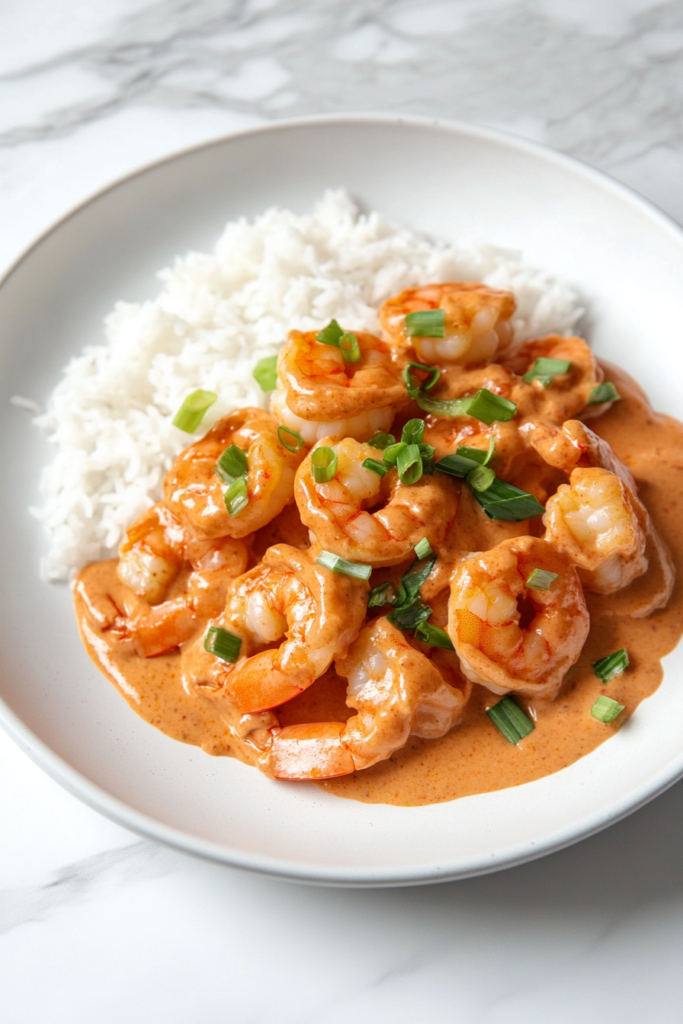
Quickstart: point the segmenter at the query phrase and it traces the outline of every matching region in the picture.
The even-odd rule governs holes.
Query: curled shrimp
[[[292,500],[294,475],[304,453],[292,453],[280,443],[277,433],[277,421],[269,414],[257,408],[243,408],[219,420],[204,437],[181,452],[164,480],[164,503],[198,538],[207,539],[229,536],[241,538],[266,525]],[[249,503],[237,514],[231,516],[225,505],[225,495],[229,485],[218,476],[215,469],[218,459],[231,444],[246,452],[248,462],[247,487]]]
[[[577,567],[580,579],[586,588],[596,593],[609,594],[624,587],[647,570],[646,545],[649,524],[646,509],[619,476],[603,468],[579,468],[572,471],[569,484],[562,484],[555,495],[548,500],[543,520],[546,527],[545,540],[568,555]]]
[[[592,389],[603,380],[603,373],[591,349],[585,340],[577,336],[566,337],[558,335],[551,335],[526,342],[505,360],[505,364],[521,377],[532,369],[537,359],[546,358],[568,361],[570,365],[566,373],[555,375],[547,387],[538,377],[529,383],[519,379],[511,397],[517,403],[520,418],[532,417],[535,413],[558,425],[586,410]]]
[[[269,548],[259,565],[236,580],[230,587],[223,615],[208,625],[217,625],[241,639],[240,658],[235,664],[224,661],[204,648],[203,637],[183,654],[183,677],[186,688],[198,688],[218,705],[225,699],[243,713],[255,713],[275,707],[298,695],[326,671],[335,657],[343,656],[361,628],[366,613],[368,582],[332,572],[316,562],[315,553],[280,544]]]
[[[456,283],[433,284],[406,290],[384,302],[379,313],[382,326],[395,344],[404,349],[412,345],[420,360],[428,363],[468,365],[488,361],[508,348],[513,336],[510,319],[517,308],[513,293],[492,289],[480,283]],[[425,337],[409,337],[406,331],[405,317],[411,312],[443,309],[445,314],[444,334],[443,338]]]
[[[608,442],[599,436],[580,420],[568,420],[559,428],[530,421],[520,426],[520,432],[545,463],[559,470],[568,477],[574,469],[594,467],[608,470],[621,478],[633,494],[637,494],[637,487],[632,472],[614,453]]]
[[[436,665],[424,654],[411,646],[404,634],[382,616],[374,620],[363,629],[345,658],[336,660],[337,672],[348,679],[347,705],[358,712],[346,722],[307,723],[271,729],[271,742],[259,761],[262,769],[275,778],[297,780],[330,778],[364,769],[389,757],[403,746],[411,735],[431,739],[443,736],[459,721],[471,691],[469,684],[463,683],[460,689],[446,681]]]
[[[466,677],[498,694],[515,691],[527,696],[552,699],[557,693],[568,669],[578,660],[589,631],[589,618],[581,585],[571,559],[543,540],[526,536],[506,540],[491,550],[473,555],[457,566],[452,577],[448,630]],[[534,569],[546,570],[557,575],[547,590],[533,589],[526,584]]]
[[[397,409],[408,401],[407,389],[400,375],[400,370],[392,360],[390,346],[371,334],[355,332],[361,355],[357,362],[345,362],[340,349],[317,341],[317,332],[302,332],[293,330],[278,357],[278,388],[271,398],[271,411],[284,426],[298,431],[309,447],[322,437],[333,437],[336,441],[348,436],[364,441],[376,432],[388,430]]]
[[[443,474],[422,477],[415,485],[402,484],[394,468],[383,478],[361,465],[366,458],[378,459],[378,450],[348,438],[336,444],[329,439],[323,439],[337,454],[337,473],[332,480],[322,483],[314,481],[310,453],[297,471],[295,495],[302,521],[310,528],[321,547],[347,559],[377,566],[395,565],[408,558],[416,544],[426,536],[433,546],[442,541],[455,518],[458,501],[458,488]]]

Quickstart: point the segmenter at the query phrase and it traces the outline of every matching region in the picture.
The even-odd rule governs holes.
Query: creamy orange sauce
[[[568,673],[559,696],[552,702],[519,700],[535,720],[536,730],[516,746],[510,745],[483,712],[501,698],[476,685],[461,725],[439,740],[410,739],[406,746],[387,760],[361,772],[314,784],[339,797],[410,806],[429,804],[518,785],[559,771],[592,751],[617,731],[642,701],[656,690],[662,679],[661,658],[675,647],[683,631],[683,587],[677,582],[667,608],[640,620],[629,615],[657,581],[648,573],[614,596],[586,595],[591,618],[591,631],[580,659]],[[81,636],[90,655],[140,717],[172,738],[195,745],[214,755],[239,755],[217,711],[207,699],[186,694],[181,684],[178,651],[147,659],[136,656],[131,646],[94,625],[86,612],[83,595],[111,594],[116,603],[116,561],[89,565],[80,576],[74,599]],[[589,422],[592,429],[606,439],[635,475],[641,497],[673,557],[679,582],[683,571],[683,423],[652,412],[637,387],[626,375],[610,367],[606,378],[615,381],[622,398],[607,414]],[[312,721],[345,720],[351,713],[344,703],[345,682],[331,672],[278,712],[283,725]],[[622,647],[627,647],[631,663],[628,671],[603,686],[592,670],[592,662]],[[601,692],[627,707],[613,724],[604,724],[591,717],[590,708]],[[281,539],[274,526],[262,546]],[[294,518],[285,528],[290,538],[297,527]],[[288,542],[304,542],[304,535]]]

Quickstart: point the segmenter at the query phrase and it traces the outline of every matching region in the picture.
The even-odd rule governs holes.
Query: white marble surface
[[[335,1024],[350,1017],[364,1021],[555,1022],[679,1021],[683,980],[678,954],[683,936],[683,784],[600,836],[537,863],[487,878],[423,889],[370,892],[299,887],[208,865],[141,840],[92,812],[61,790],[0,733],[0,1019],[6,1024],[164,1020],[165,1024],[210,1024],[221,1021]],[[683,5],[677,0],[425,0],[345,0],[28,0],[0,5],[0,268],[9,264],[32,239],[82,198],[144,162],[227,132],[282,116],[347,111],[388,111],[467,119],[503,127],[580,157],[624,180],[683,222]]]

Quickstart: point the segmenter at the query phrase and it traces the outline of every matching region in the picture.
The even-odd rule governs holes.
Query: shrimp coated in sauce
[[[478,283],[455,282],[429,285],[406,290],[384,302],[379,313],[383,328],[400,350],[408,348],[411,344],[420,360],[427,363],[468,365],[489,361],[507,349],[512,340],[513,332],[510,320],[516,309],[516,303],[512,293],[493,289]],[[444,309],[444,334],[443,338],[407,336],[405,317],[414,312]]]
[[[543,540],[527,536],[506,540],[491,550],[472,555],[457,566],[452,576],[448,629],[466,677],[499,694],[516,691],[526,696],[550,699],[555,697],[569,668],[578,660],[589,631],[589,618],[581,585],[571,559]],[[526,585],[534,569],[546,570],[557,575],[547,590],[534,589]]]
[[[532,447],[547,464],[561,471],[568,477],[574,469],[595,467],[608,470],[621,478],[633,494],[637,494],[637,487],[632,472],[614,453],[609,443],[599,436],[582,422],[578,420],[568,420],[559,428],[542,424],[538,425],[530,421],[520,428],[520,432]]]
[[[542,417],[559,426],[566,420],[586,411],[592,389],[603,380],[604,375],[592,351],[585,340],[577,336],[548,335],[542,338],[526,342],[503,362],[520,377],[510,398],[517,404],[519,419]],[[536,359],[547,358],[570,362],[567,372],[554,376],[547,387],[538,377],[529,382],[521,380],[522,376],[533,369]]]

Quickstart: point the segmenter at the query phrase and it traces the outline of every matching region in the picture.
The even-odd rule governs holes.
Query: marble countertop
[[[678,950],[683,937],[683,783],[599,836],[538,862],[481,879],[420,889],[357,891],[297,886],[203,863],[141,839],[97,815],[58,787],[0,733],[0,1000],[3,1024],[164,1020],[165,1024],[210,1024],[221,1021],[335,1024],[346,1020],[514,1023],[550,1019],[554,1022],[680,1021],[681,973]],[[631,185],[683,223],[683,6],[676,0],[386,0],[193,0],[29,0],[0,8],[0,269],[9,265],[29,242],[83,198],[139,165],[184,147],[275,118],[344,111],[382,111],[461,119],[501,127],[585,160]]]

